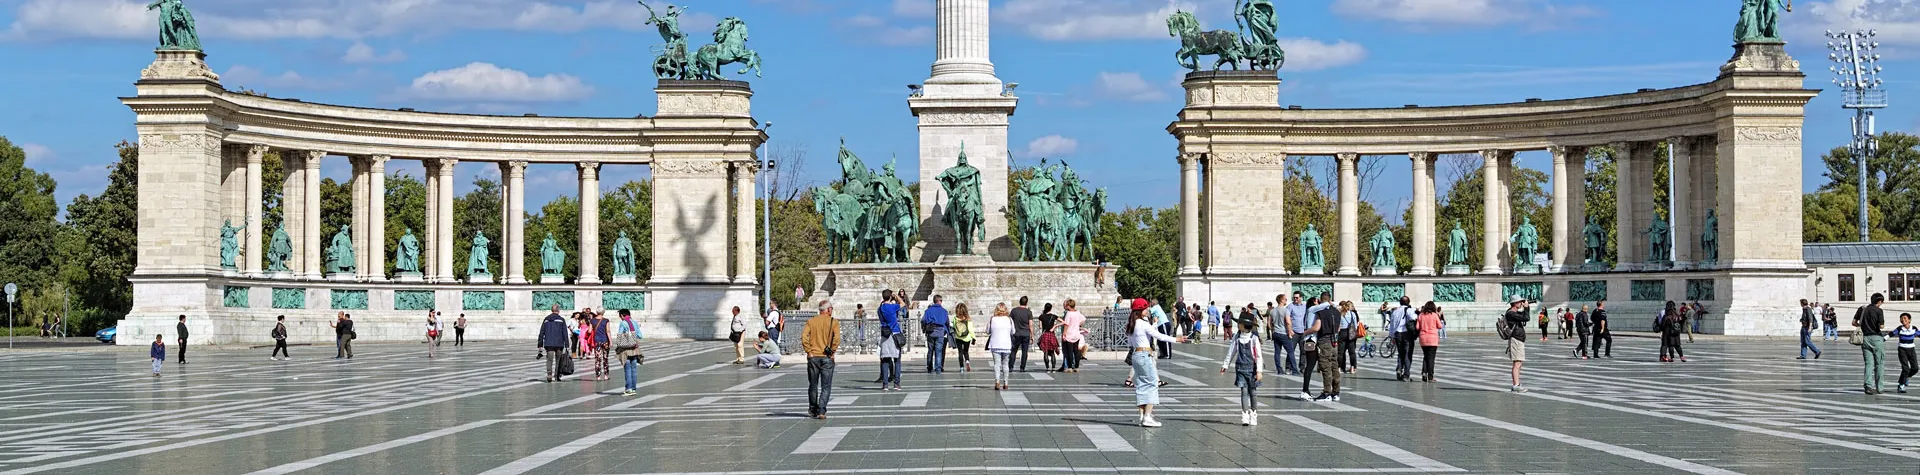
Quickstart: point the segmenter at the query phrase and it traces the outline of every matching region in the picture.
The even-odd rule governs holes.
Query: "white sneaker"
[[[1156,420],[1149,418],[1142,420],[1141,425],[1143,427],[1154,428],[1163,426],[1162,424]]]
[[[1304,392],[1299,393],[1299,399],[1303,401],[1309,401],[1313,399],[1313,396],[1308,393],[1303,391]]]
[[[1250,411],[1248,414],[1248,426],[1257,426],[1258,421],[1259,417],[1257,412]]]
[[[1250,418],[1247,412],[1243,411],[1241,415],[1240,423],[1244,426],[1250,426]]]
[[[1340,401],[1340,397],[1338,394],[1334,394],[1330,396],[1331,403],[1332,402],[1338,402]]]

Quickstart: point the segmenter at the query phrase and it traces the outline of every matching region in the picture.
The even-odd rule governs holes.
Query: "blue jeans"
[[[930,367],[929,372],[934,373],[944,373],[945,352],[947,345],[947,334],[943,331],[936,331],[929,336],[929,355],[928,359]]]
[[[1274,332],[1271,337],[1279,351],[1273,352],[1274,364],[1277,373],[1292,373],[1298,370],[1296,351],[1296,344],[1293,339],[1281,332]]]
[[[1800,333],[1800,341],[1799,358],[1805,358],[1808,350],[1812,350],[1817,359],[1821,353],[1820,349],[1812,344],[1812,329],[1803,329]]]
[[[637,371],[638,363],[636,358],[624,358],[622,363],[625,380],[625,388],[628,392],[637,390]]]
[[[1824,337],[1829,340],[1837,340],[1837,327],[1832,325],[1828,325],[1825,329]]]

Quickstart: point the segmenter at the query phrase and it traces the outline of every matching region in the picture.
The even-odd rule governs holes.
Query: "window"
[[[1920,300],[1920,274],[1906,274],[1907,287],[1906,294],[1909,300]]]
[[[1842,302],[1853,302],[1857,301],[1855,294],[1855,276],[1852,274],[1840,274],[1838,277],[1838,300]]]
[[[1891,301],[1902,301],[1906,300],[1906,287],[1907,275],[1903,274],[1889,274],[1887,279],[1889,291],[1887,297]]]

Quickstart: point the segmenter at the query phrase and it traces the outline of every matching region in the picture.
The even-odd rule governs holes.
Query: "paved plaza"
[[[1238,426],[1236,391],[1217,368],[1225,347],[1217,342],[1178,346],[1174,360],[1162,360],[1164,428],[1136,427],[1131,390],[1120,385],[1128,369],[1110,358],[1094,360],[1079,374],[1016,373],[1010,392],[993,392],[984,359],[971,372],[933,376],[909,371],[902,392],[877,391],[875,363],[840,364],[828,421],[805,419],[804,367],[764,370],[730,364],[731,353],[722,342],[649,343],[639,397],[619,397],[620,381],[540,383],[540,366],[526,342],[476,343],[428,360],[418,344],[363,345],[352,362],[331,360],[331,347],[295,347],[295,362],[268,361],[265,349],[189,349],[190,365],[168,363],[161,378],[149,377],[144,351],[0,352],[0,473],[315,473],[579,474],[1040,473],[1493,472],[1628,473],[1803,473],[1817,471],[1912,472],[1920,461],[1920,400],[1908,395],[1858,395],[1858,354],[1840,342],[1823,360],[1793,361],[1791,341],[1713,340],[1688,346],[1689,364],[1656,364],[1653,339],[1620,338],[1611,360],[1571,360],[1568,340],[1532,341],[1526,394],[1508,393],[1497,338],[1456,334],[1441,348],[1440,384],[1391,382],[1391,360],[1366,359],[1339,403],[1299,402],[1297,379],[1267,376],[1258,427]]]

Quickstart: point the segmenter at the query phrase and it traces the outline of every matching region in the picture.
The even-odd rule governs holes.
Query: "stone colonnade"
[[[133,277],[135,307],[122,325],[138,334],[169,331],[175,314],[212,327],[192,334],[202,342],[256,341],[261,332],[239,328],[228,334],[224,325],[268,312],[302,316],[331,316],[336,309],[356,309],[356,320],[370,332],[390,315],[411,339],[419,309],[463,309],[481,316],[533,313],[529,302],[560,301],[575,307],[606,308],[617,293],[649,328],[649,336],[711,337],[725,332],[724,310],[735,305],[756,316],[757,255],[753,225],[759,218],[754,189],[758,148],[766,137],[751,116],[751,89],[736,81],[663,81],[657,90],[659,111],[653,117],[595,118],[458,115],[324,105],[226,91],[198,51],[160,51],[135,85],[138,94],[121,100],[135,111],[141,152],[139,252]],[[579,251],[566,257],[580,266],[575,280],[532,285],[525,276],[527,170],[533,164],[564,164],[575,169],[581,198]],[[655,175],[651,236],[629,236],[636,242],[653,242],[651,259],[650,281],[601,283],[599,259],[613,244],[600,239],[600,173],[604,165],[646,165]],[[473,235],[458,235],[454,210],[455,167],[468,164],[501,168],[501,228],[488,230],[489,252],[501,257],[491,279],[456,280],[455,246],[472,246]],[[386,177],[395,160],[421,162],[426,172],[425,229],[413,229],[421,245],[421,275],[396,272],[387,239]],[[351,233],[355,272],[327,276],[323,252],[333,236],[322,236],[321,163],[337,156],[350,163]],[[277,188],[282,196],[282,227],[291,246],[286,272],[272,272],[263,242],[277,230],[264,226],[266,192]],[[222,223],[239,224],[240,259],[232,269],[222,266]],[[283,162],[285,181],[265,184],[264,160],[276,153]]]
[[[1374,302],[1386,288],[1446,289],[1467,296],[1475,285],[1496,285],[1471,300],[1498,304],[1506,284],[1561,293],[1542,297],[1553,303],[1609,294],[1604,273],[1633,272],[1652,276],[1630,282],[1640,296],[1685,280],[1688,294],[1717,302],[1728,333],[1785,334],[1792,330],[1764,317],[1773,309],[1788,308],[1806,268],[1800,257],[1800,163],[1800,140],[1805,104],[1818,92],[1804,88],[1799,66],[1779,45],[1740,45],[1715,80],[1693,86],[1578,99],[1430,108],[1414,106],[1391,109],[1307,109],[1280,106],[1279,80],[1272,71],[1205,71],[1186,76],[1187,104],[1167,130],[1179,139],[1183,221],[1179,292],[1190,301],[1263,302],[1295,284],[1324,285],[1343,300]],[[1358,162],[1362,156],[1405,155],[1411,167],[1412,259],[1409,276],[1370,273],[1358,220]],[[1288,267],[1285,255],[1299,252],[1298,234],[1284,231],[1286,163],[1289,157],[1329,157],[1337,163],[1339,229],[1319,229],[1330,276]],[[1447,269],[1443,260],[1452,223],[1436,223],[1435,159],[1444,154],[1478,154],[1485,185],[1482,237],[1468,244],[1482,258],[1480,269]],[[1550,263],[1538,270],[1522,265],[1534,256],[1515,256],[1509,239],[1521,224],[1511,204],[1514,153],[1545,150],[1552,156],[1551,217],[1538,249],[1550,252]],[[1611,147],[1618,165],[1616,227],[1618,268],[1587,266],[1585,164],[1591,148]],[[1661,157],[1653,153],[1662,141],[1672,148],[1672,262],[1650,262],[1646,232],[1659,205],[1653,201],[1653,173]],[[1700,243],[1708,210],[1718,213],[1718,259],[1707,263]],[[1340,294],[1365,289],[1371,297]]]

